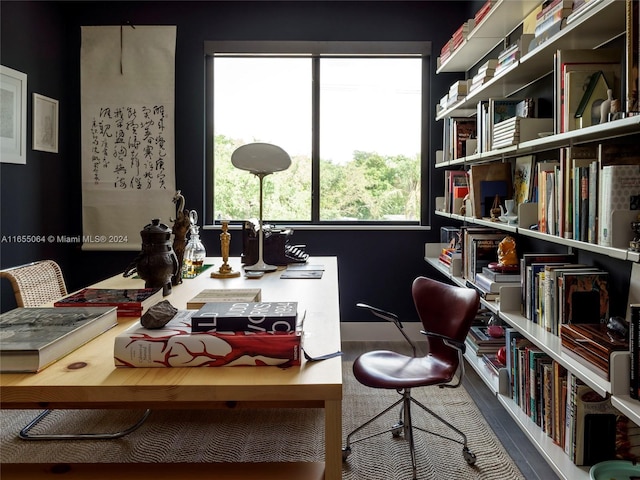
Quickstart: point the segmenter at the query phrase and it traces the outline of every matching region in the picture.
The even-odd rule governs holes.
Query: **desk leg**
[[[341,400],[330,400],[325,402],[325,480],[340,480],[342,477],[342,455],[341,451],[342,433],[342,404]]]

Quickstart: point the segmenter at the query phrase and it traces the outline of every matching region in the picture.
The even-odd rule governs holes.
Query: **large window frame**
[[[214,58],[221,55],[230,56],[303,56],[312,58],[312,71],[314,82],[318,83],[318,59],[332,57],[339,58],[349,57],[382,58],[386,57],[407,58],[420,58],[422,66],[421,129],[420,148],[421,194],[420,219],[413,221],[320,221],[320,190],[318,186],[320,181],[319,128],[319,98],[318,89],[314,89],[312,97],[312,180],[311,221],[286,222],[287,224],[302,227],[306,225],[322,226],[328,228],[387,227],[424,227],[429,225],[429,142],[431,126],[430,117],[430,94],[431,42],[403,42],[399,41],[379,42],[352,42],[330,41],[326,42],[304,41],[206,41],[204,47],[206,72],[205,76],[206,116],[205,121],[206,149],[205,172],[205,225],[212,225],[216,223],[212,206],[214,192]]]

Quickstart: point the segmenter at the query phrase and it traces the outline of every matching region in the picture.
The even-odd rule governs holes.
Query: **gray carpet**
[[[0,412],[0,459],[1,463],[66,462],[122,462],[309,461],[321,461],[323,457],[324,425],[322,409],[291,409],[290,410],[154,411],[141,428],[122,439],[105,441],[26,442],[16,438],[16,434],[34,415],[34,411],[14,411],[4,410]],[[419,432],[415,435],[420,479],[469,479],[498,480],[525,479],[491,430],[466,391],[463,387],[456,389],[429,388],[413,391],[418,399],[468,434],[470,448],[477,456],[477,463],[471,467],[464,461],[459,444]],[[354,445],[352,453],[343,464],[343,480],[386,480],[411,478],[410,458],[406,441],[386,434]],[[344,361],[343,435],[397,399],[397,392],[372,390],[358,384],[352,377],[351,362]],[[42,426],[49,431],[83,431],[112,430],[132,424],[141,412],[125,411],[106,412],[56,411]],[[448,436],[453,435],[426,416],[416,414],[413,421]],[[397,421],[397,411],[377,425],[385,428]]]

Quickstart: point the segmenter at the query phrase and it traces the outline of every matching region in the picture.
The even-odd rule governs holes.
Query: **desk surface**
[[[306,402],[342,399],[342,378],[340,357],[317,362],[303,361],[301,366],[284,369],[272,367],[152,368],[115,368],[113,358],[113,337],[138,320],[120,318],[117,326],[37,374],[22,374],[6,373],[0,375],[0,405],[4,408],[90,408],[97,407],[126,408],[140,406],[158,408],[211,407],[214,402]],[[265,274],[261,279],[232,278],[228,279],[213,279],[209,272],[220,267],[221,258],[209,258],[206,263],[215,265],[194,279],[185,279],[181,285],[175,286],[166,298],[177,308],[185,308],[186,302],[202,290],[208,288],[262,288],[262,300],[297,300],[306,311],[303,344],[310,355],[315,356],[340,350],[337,262],[335,257],[316,257],[309,260],[309,264],[323,264],[325,269],[322,279],[280,279],[280,271]],[[143,280],[118,276],[91,285],[98,288],[143,288]],[[235,270],[240,270],[240,264],[233,259],[229,262]]]

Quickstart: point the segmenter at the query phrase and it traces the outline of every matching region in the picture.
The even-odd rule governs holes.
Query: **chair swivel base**
[[[347,436],[346,445],[342,450],[342,460],[346,461],[351,452],[351,445],[370,438],[378,436],[385,433],[391,433],[394,438],[399,438],[403,433],[405,438],[409,441],[409,447],[411,456],[413,475],[413,480],[417,480],[417,467],[413,434],[414,429],[437,436],[463,445],[462,453],[465,461],[468,465],[474,465],[476,461],[476,455],[468,449],[466,435],[430,409],[412,397],[409,389],[398,392],[402,395],[399,400],[355,429]],[[411,417],[411,405],[412,403],[426,412],[461,436],[463,440],[459,440],[426,430],[417,426],[413,425]],[[401,404],[400,416],[400,420],[389,429],[353,440],[350,440],[352,436],[400,404]]]
[[[136,423],[124,430],[116,432],[102,433],[65,434],[32,434],[29,432],[53,411],[48,409],[38,414],[35,418],[20,431],[18,435],[20,439],[33,441],[34,440],[107,440],[120,438],[132,432],[141,426],[145,421],[151,412],[148,408]]]

